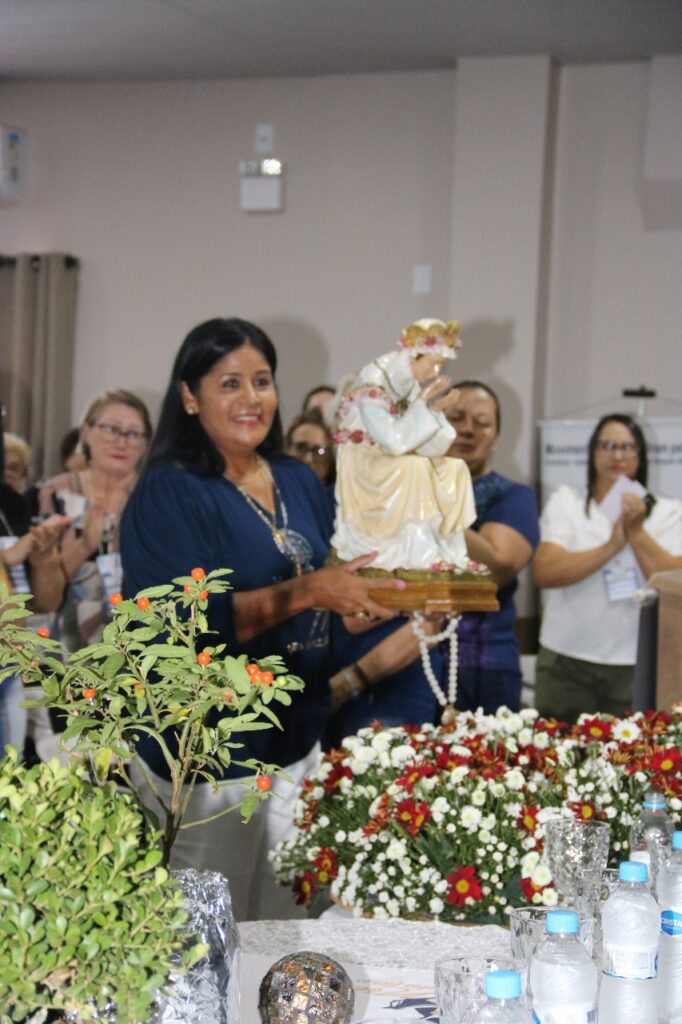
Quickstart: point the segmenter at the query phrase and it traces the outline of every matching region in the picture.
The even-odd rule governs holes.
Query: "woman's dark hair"
[[[274,376],[278,365],[274,346],[266,333],[250,322],[236,318],[216,318],[200,324],[191,330],[183,342],[174,361],[169,384],[162,405],[158,425],[152,440],[147,466],[175,463],[190,471],[207,476],[221,476],[225,469],[225,460],[203,428],[197,416],[186,413],[182,400],[181,385],[184,381],[191,392],[196,395],[200,382],[218,361],[244,345],[250,345],[264,356]],[[267,435],[257,451],[266,458],[282,451],[282,426],[278,409]]]
[[[638,454],[638,466],[635,478],[642,486],[647,487],[648,471],[647,449],[645,439],[640,426],[633,418],[626,414],[614,413],[603,416],[597,424],[590,438],[588,446],[588,466],[586,511],[590,500],[593,496],[596,479],[595,455],[600,434],[604,426],[610,422],[616,422],[626,427],[634,439]]]
[[[494,402],[495,412],[496,431],[499,436],[501,425],[501,416],[500,403],[497,395],[493,389],[488,385],[478,380],[465,380],[456,383],[453,385],[455,389],[464,390],[472,390],[479,389],[485,392]]]

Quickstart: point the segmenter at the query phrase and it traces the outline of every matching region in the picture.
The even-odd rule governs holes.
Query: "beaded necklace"
[[[424,618],[420,613],[414,612],[411,618],[412,629],[419,642],[422,665],[426,678],[433,693],[439,704],[443,709],[441,719],[441,725],[450,725],[455,719],[455,704],[457,693],[457,665],[458,647],[457,628],[460,616],[453,615],[444,630],[438,634],[432,635],[427,634],[423,628]],[[449,640],[448,689],[446,694],[441,687],[435,675],[429,656],[429,648],[444,640]]]
[[[277,549],[294,564],[296,576],[312,570],[312,548],[308,540],[296,531],[289,529],[288,510],[276,481],[266,461],[258,456],[260,470],[266,474],[273,488],[275,496],[275,513],[271,514],[261,507],[247,492],[242,484],[231,481],[247,503],[269,530]],[[281,519],[281,525],[277,526],[277,517],[278,511]]]

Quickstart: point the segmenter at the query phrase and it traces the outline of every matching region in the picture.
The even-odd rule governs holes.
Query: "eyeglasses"
[[[146,444],[147,437],[144,432],[131,429],[129,430],[123,430],[116,425],[103,422],[92,424],[93,428],[99,431],[105,440],[112,442],[123,440],[132,447],[139,448]]]
[[[619,443],[609,440],[598,440],[596,443],[597,450],[610,453],[617,452],[621,452],[625,455],[631,455],[636,454],[638,450],[638,446],[634,443],[627,442],[623,443]]]
[[[290,451],[302,460],[307,456],[311,456],[314,461],[320,461],[326,458],[331,450],[329,446],[323,445],[310,445],[304,442],[292,442],[289,446]]]

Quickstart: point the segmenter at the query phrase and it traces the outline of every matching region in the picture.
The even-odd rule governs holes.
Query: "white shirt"
[[[600,570],[581,581],[570,586],[546,589],[543,593],[544,609],[540,638],[542,646],[564,655],[603,664],[630,665],[635,664],[640,607],[633,597],[615,601],[608,599],[606,585],[606,572],[622,573],[634,567],[638,587],[644,583],[644,578],[630,546],[627,546]],[[557,544],[569,551],[583,551],[605,544],[611,536],[612,525],[592,499],[589,504],[589,514],[585,513],[585,494],[565,485],[559,487],[550,497],[540,519],[541,541]],[[659,498],[644,523],[644,528],[665,550],[674,555],[682,554],[682,501]]]

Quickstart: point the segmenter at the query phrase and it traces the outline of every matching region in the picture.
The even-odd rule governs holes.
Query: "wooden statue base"
[[[417,611],[423,614],[452,614],[471,611],[499,611],[499,603],[497,599],[497,585],[490,580],[476,580],[468,579],[454,582],[406,582],[405,590],[378,587],[372,590],[372,598],[380,604],[397,612],[409,613]]]

